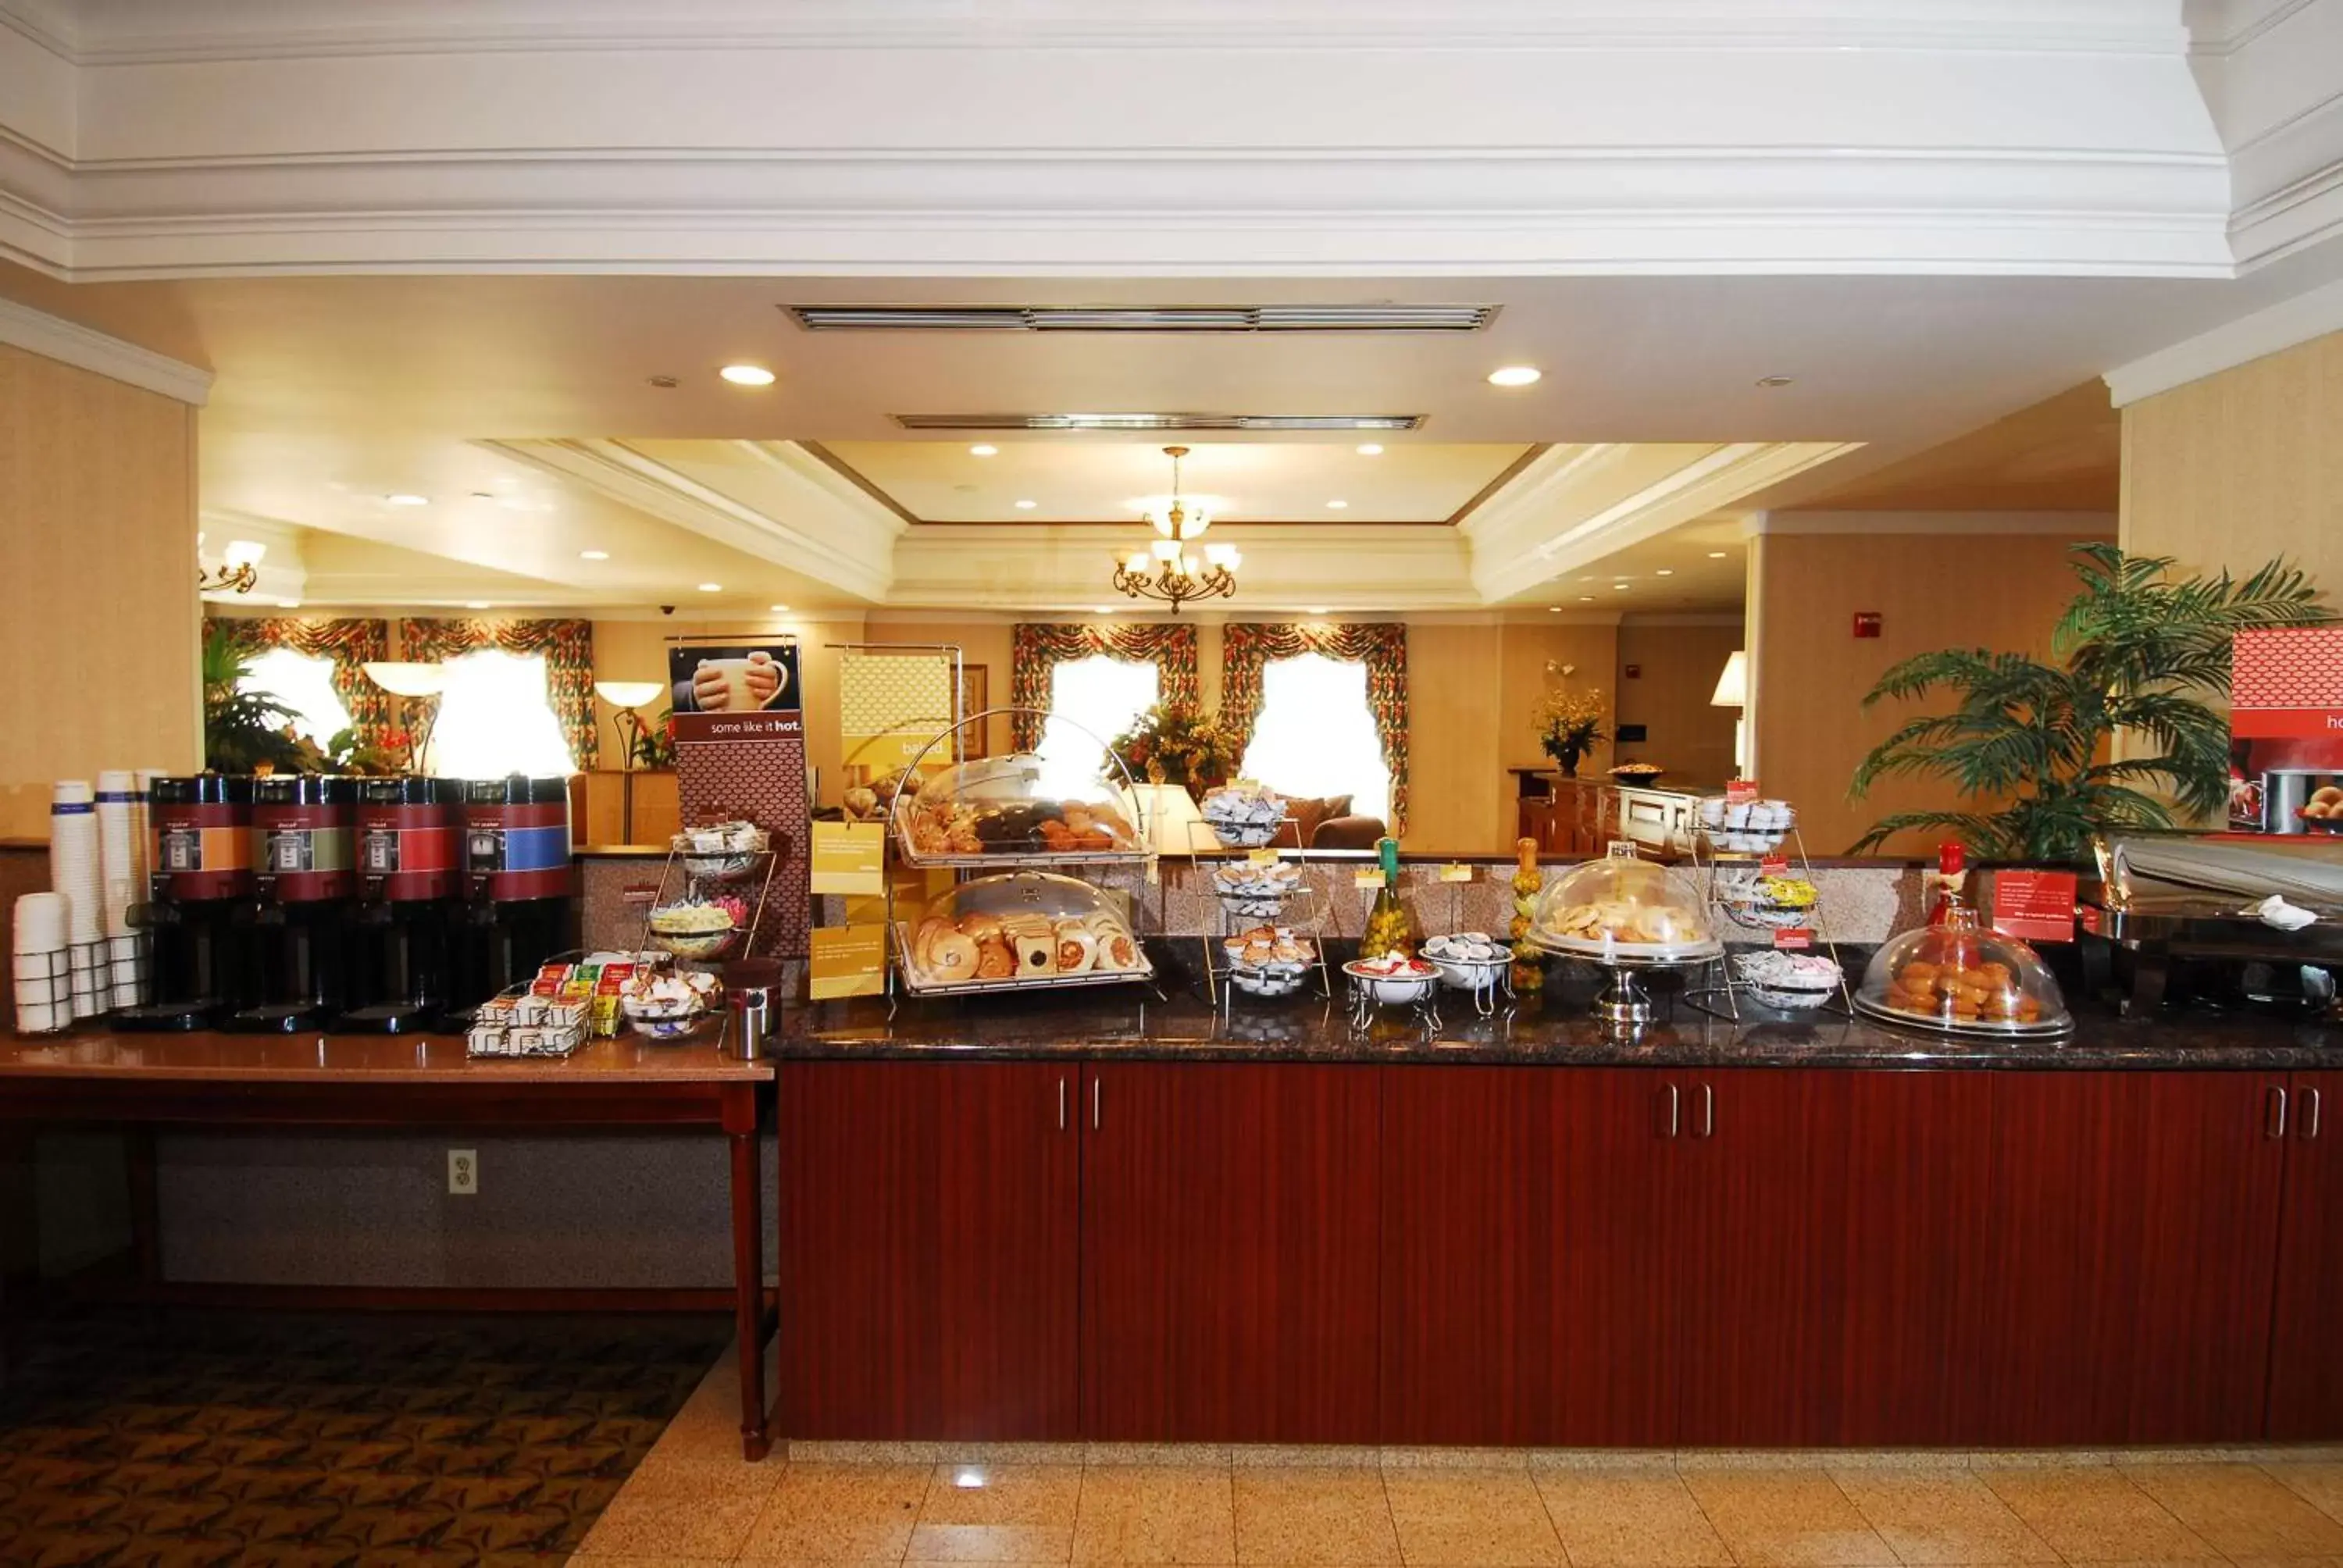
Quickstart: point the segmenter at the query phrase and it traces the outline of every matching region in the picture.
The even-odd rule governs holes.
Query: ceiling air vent
[[[1230,307],[988,306],[962,307],[786,307],[789,315],[807,330],[1187,332],[1469,332],[1485,328],[1496,313],[1496,306],[1383,304],[1302,304]]]
[[[1066,430],[1136,431],[1250,431],[1271,432],[1371,430],[1401,431],[1421,428],[1424,415],[1242,415],[1195,413],[1002,414],[899,414],[892,417],[904,429],[930,431]]]

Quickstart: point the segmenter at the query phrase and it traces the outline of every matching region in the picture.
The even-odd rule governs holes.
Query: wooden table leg
[[[769,1452],[770,1439],[763,1367],[764,1312],[760,1163],[754,1091],[743,1091],[727,1109],[726,1124],[730,1153],[730,1186],[736,1317],[744,1458],[754,1462]]]

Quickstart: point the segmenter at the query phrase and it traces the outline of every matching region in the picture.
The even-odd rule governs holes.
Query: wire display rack
[[[1817,950],[1830,959],[1838,972],[1835,987],[1815,989],[1824,1000],[1808,1006],[1783,1008],[1749,995],[1750,1000],[1776,1011],[1808,1013],[1822,1011],[1847,1020],[1856,1016],[1845,963],[1825,928],[1825,902],[1800,831],[1794,822],[1772,851],[1715,849],[1705,830],[1696,826],[1692,836],[1692,856],[1705,905],[1713,914],[1744,929],[1771,930],[1775,949],[1786,951]],[[1685,990],[1686,1003],[1709,1016],[1737,1023],[1742,1021],[1742,1000],[1754,989],[1739,976],[1730,950],[1718,960],[1719,983]],[[1758,892],[1765,879],[1792,874],[1816,890],[1813,903],[1801,907],[1769,906]]]

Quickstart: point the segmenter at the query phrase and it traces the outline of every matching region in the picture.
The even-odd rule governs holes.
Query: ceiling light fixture
[[[1708,558],[1715,559],[1725,558],[1729,552],[1723,550],[1707,551]]]
[[[1674,568],[1656,568],[1655,575],[1661,577],[1666,577],[1674,575]]]
[[[671,375],[653,375],[647,378],[648,384],[655,388],[665,390],[676,388],[679,384],[679,378]]]
[[[392,493],[384,498],[387,505],[404,508],[417,508],[430,505],[429,498],[417,493]]]
[[[1329,607],[1318,606],[1316,607],[1308,607],[1305,612],[1310,615],[1322,617],[1329,613]]]
[[[731,384],[746,387],[760,387],[772,385],[776,378],[775,374],[766,367],[749,364],[735,364],[722,367],[719,373],[722,379]]]
[[[1563,608],[1558,605],[1547,606],[1548,613],[1561,613]]]
[[[580,558],[588,561],[606,561],[611,558],[608,552],[598,549],[588,549],[580,552]]]
[[[1346,499],[1336,498],[1326,501],[1326,508],[1332,510],[1339,510],[1347,509],[1349,504]]]
[[[1488,374],[1487,380],[1491,385],[1502,387],[1519,387],[1532,385],[1542,379],[1542,372],[1535,367],[1528,366],[1508,366],[1500,367]]]
[[[1016,508],[1021,510],[1031,510],[1036,508],[1037,502],[1031,499],[1026,499],[1021,498],[1012,503]]]
[[[1158,537],[1146,550],[1134,551],[1126,562],[1116,563],[1112,579],[1114,587],[1130,598],[1163,601],[1176,613],[1183,601],[1232,596],[1241,556],[1233,546],[1217,544],[1202,547],[1201,562],[1185,555],[1184,544],[1206,532],[1211,519],[1201,508],[1190,508],[1181,493],[1180,463],[1191,449],[1182,445],[1162,448],[1173,466],[1170,504],[1146,518]]]
[[[783,603],[777,603],[769,606],[769,608],[771,613],[787,613],[789,609],[789,605]]]
[[[301,607],[302,601],[297,598],[284,598],[279,600],[280,608],[296,609]]]
[[[229,541],[221,554],[222,566],[208,571],[198,561],[198,590],[200,594],[225,592],[247,594],[256,583],[258,564],[265,558],[267,547],[263,543],[240,539]],[[198,547],[203,543],[199,533]]]
[[[466,608],[476,610],[486,610],[491,608],[491,601],[467,601]]]
[[[722,584],[714,582],[703,582],[697,585],[698,590],[704,593],[715,593],[722,591]]]
[[[1794,377],[1779,375],[1773,375],[1759,378],[1755,383],[1758,387],[1770,389],[1785,387],[1793,384]]]
[[[981,458],[996,456],[999,449],[995,445],[980,443],[969,447],[970,455]]]
[[[1358,455],[1365,457],[1376,457],[1383,454],[1384,448],[1381,444],[1368,443],[1358,446],[1355,449]]]
[[[1612,586],[1614,591],[1625,591],[1632,586],[1626,581],[1616,581]]]
[[[1579,598],[1579,602],[1585,603],[1591,603],[1594,602],[1594,596],[1589,595],[1581,595]]]

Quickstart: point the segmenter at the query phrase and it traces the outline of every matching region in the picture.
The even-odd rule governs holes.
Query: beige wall
[[[2127,551],[2173,557],[2188,568],[2247,572],[2281,554],[2304,567],[2332,598],[2343,598],[2343,333],[2336,333],[2135,403],[2122,410],[2123,459],[2120,535]]]
[[[1726,625],[1623,623],[1618,634],[1616,722],[1646,726],[1647,740],[1619,750],[1667,768],[1666,782],[1715,786],[1733,776],[1735,724],[1739,709],[1712,706],[1710,699],[1730,655],[1744,646],[1744,627],[1737,622]],[[1639,668],[1640,675],[1631,680],[1624,672],[1630,664]]]
[[[2077,536],[1769,533],[1755,538],[1753,658],[1755,694],[1752,768],[1765,792],[1797,803],[1806,849],[1816,855],[1841,853],[1878,818],[1896,810],[1957,807],[1957,798],[1932,781],[1889,780],[1859,803],[1846,799],[1847,787],[1862,757],[1909,716],[1950,706],[1942,699],[1918,705],[1883,703],[1865,712],[1860,699],[1889,665],[1917,653],[1953,646],[2045,653],[2055,621],[2076,590],[2067,551]],[[1857,611],[1880,612],[1882,637],[1857,640],[1851,621]],[[1937,841],[1936,835],[1906,835],[1889,850],[1922,854]]]
[[[185,770],[200,762],[199,602],[193,576],[196,570],[196,411],[188,405],[6,346],[0,346],[0,666],[16,674],[0,693],[0,837],[46,837],[49,787],[56,778],[90,778],[102,769],[149,766]]]

